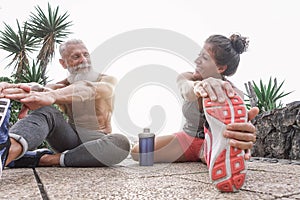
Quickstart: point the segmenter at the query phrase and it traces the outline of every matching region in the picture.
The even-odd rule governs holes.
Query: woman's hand
[[[195,81],[194,84],[194,92],[196,95],[196,96],[204,98],[204,97],[208,97],[213,101],[219,101],[220,103],[225,102],[225,98],[226,94],[229,98],[233,97],[235,92],[233,88],[229,82],[214,78],[210,77],[201,81]]]
[[[253,146],[256,140],[256,130],[255,126],[251,123],[250,122],[247,122],[243,123],[236,123],[230,124],[226,126],[226,130],[223,132],[223,136],[230,139],[230,145],[237,148],[245,150],[245,160],[249,160],[251,156],[251,152],[250,150]],[[256,107],[254,107],[249,110],[248,115],[248,119],[249,121],[253,119],[259,112],[259,109]]]

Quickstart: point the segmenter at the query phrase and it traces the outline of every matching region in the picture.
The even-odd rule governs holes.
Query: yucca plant
[[[284,81],[281,82],[278,86],[276,77],[273,80],[271,76],[267,85],[263,83],[262,79],[261,78],[259,84],[257,84],[253,81],[252,80],[253,85],[253,89],[255,93],[256,97],[256,106],[260,109],[260,113],[273,110],[275,109],[282,108],[283,105],[281,101],[282,98],[288,95],[293,92],[289,92],[285,93],[284,91],[281,91]],[[247,107],[250,108],[250,104],[247,104]],[[247,95],[249,99],[250,98],[250,94]]]

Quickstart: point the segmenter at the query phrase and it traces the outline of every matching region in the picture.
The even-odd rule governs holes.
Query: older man
[[[91,64],[90,55],[82,40],[72,39],[60,45],[60,49],[61,58],[59,61],[63,68],[68,70],[70,74],[66,79],[55,84],[48,85],[44,87],[35,84],[28,89],[28,85],[0,84],[0,98],[3,97],[14,100],[19,100],[24,106],[21,116],[25,114],[24,110],[29,109],[33,111],[10,128],[9,133],[10,146],[8,155],[5,159],[7,164],[11,167],[61,166],[74,167],[110,166],[118,163],[125,159],[129,154],[130,146],[127,137],[121,134],[111,134],[111,116],[113,111],[114,89],[117,80],[113,77],[98,73],[94,71]],[[54,152],[47,150],[27,151],[36,149],[46,139],[54,151]],[[7,131],[1,129],[0,136],[4,138]],[[58,104],[63,113],[51,105]]]

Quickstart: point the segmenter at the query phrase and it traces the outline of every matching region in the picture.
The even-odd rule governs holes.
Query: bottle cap
[[[154,133],[150,133],[150,128],[144,128],[143,131],[143,133],[139,133],[138,136],[140,138],[144,138],[155,137],[155,134]]]

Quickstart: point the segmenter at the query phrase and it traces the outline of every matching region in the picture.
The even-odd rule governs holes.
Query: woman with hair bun
[[[222,35],[212,35],[205,40],[203,48],[195,61],[196,67],[194,72],[186,72],[179,75],[177,79],[177,84],[183,98],[182,110],[186,121],[183,127],[183,131],[169,135],[160,136],[156,137],[155,141],[154,162],[195,162],[200,161],[208,165],[210,179],[217,189],[223,192],[233,192],[238,190],[243,186],[246,176],[246,160],[249,160],[251,155],[250,150],[256,140],[256,128],[248,121],[255,117],[258,113],[258,108],[253,108],[247,112],[243,99],[243,92],[234,86],[226,77],[235,74],[239,65],[240,59],[240,54],[246,51],[249,43],[248,39],[238,34],[233,34],[229,38]],[[137,143],[132,149],[131,153],[133,160],[138,160],[139,147]]]

